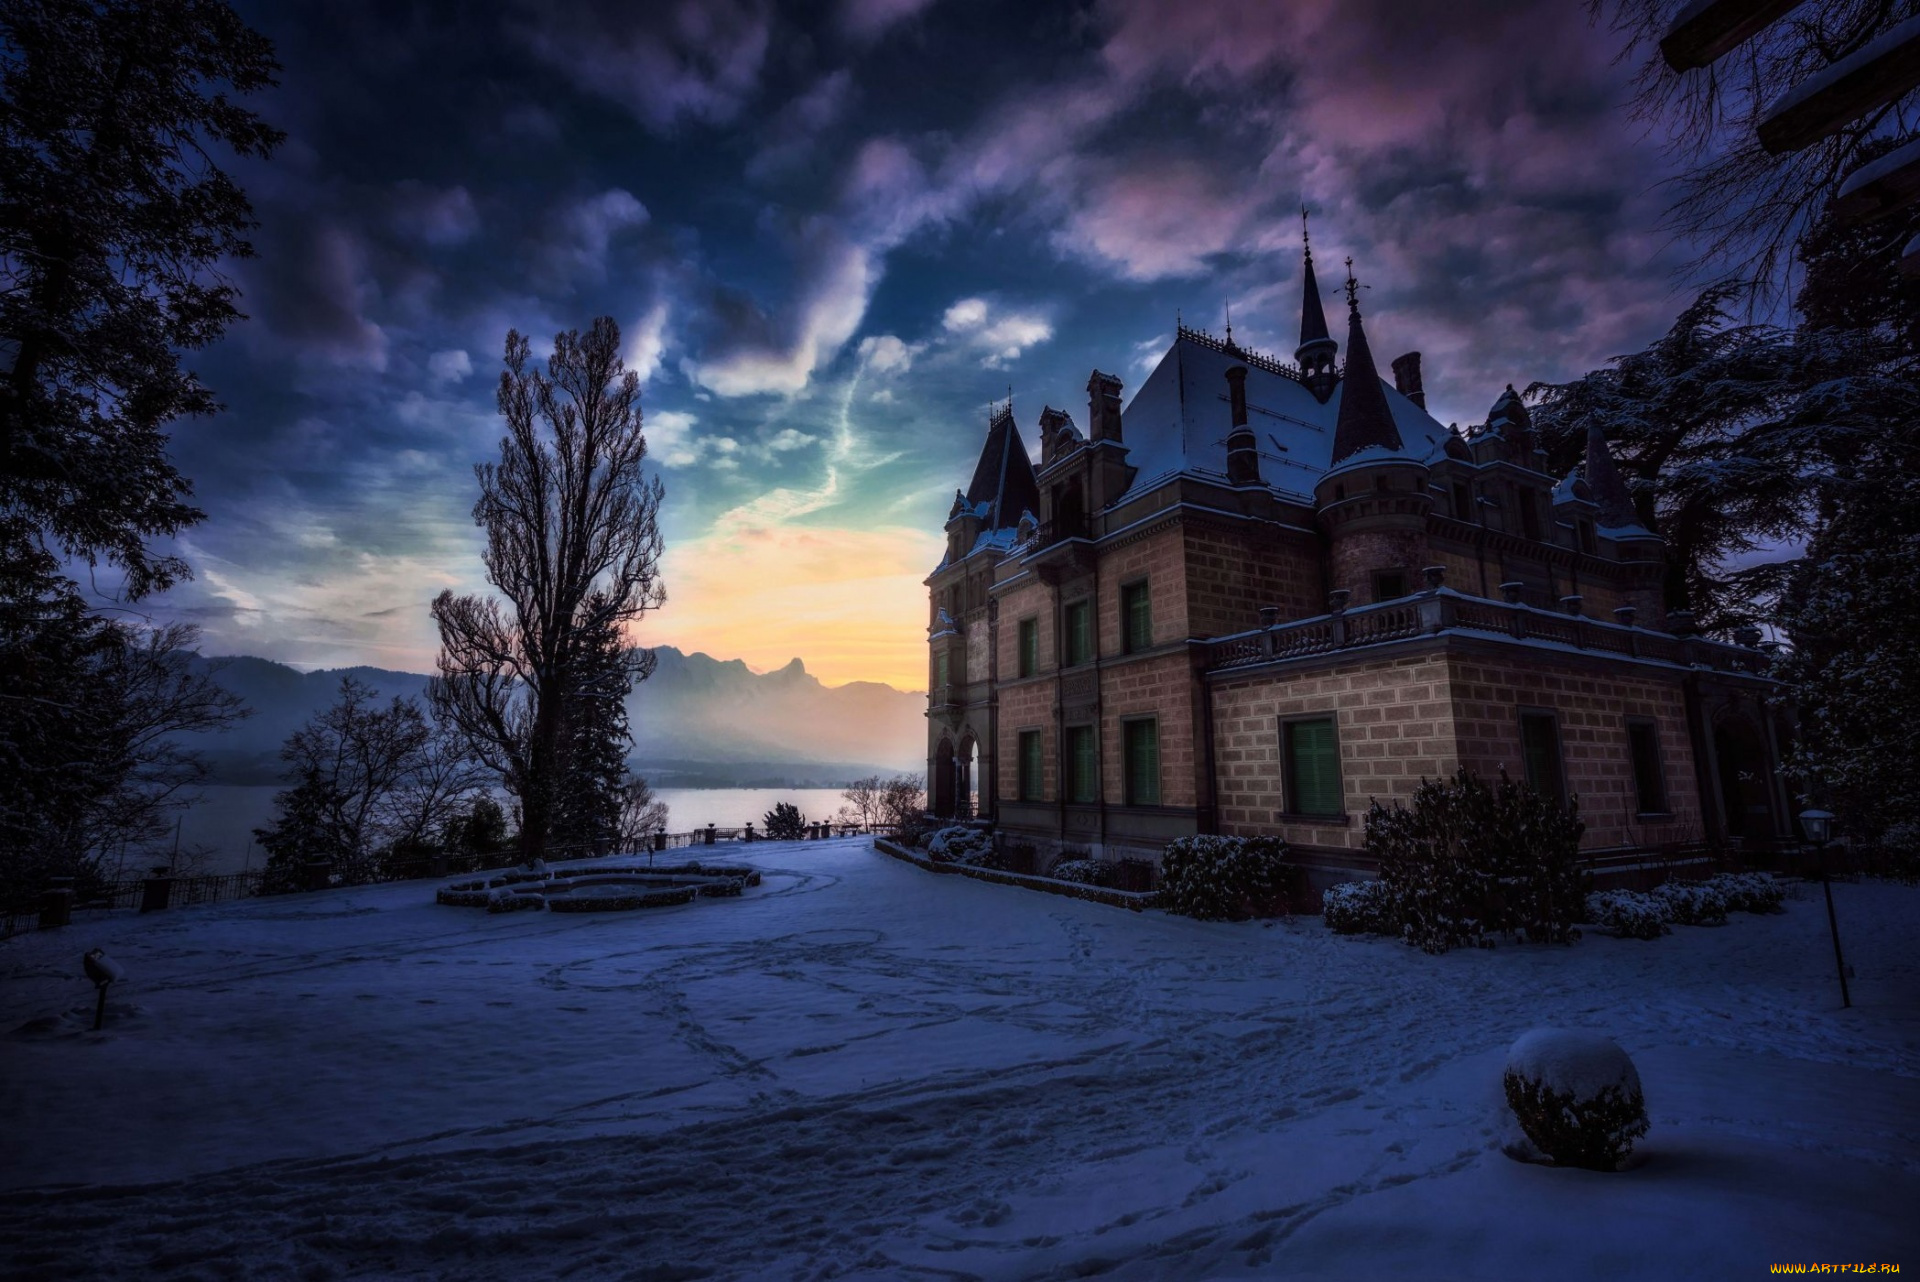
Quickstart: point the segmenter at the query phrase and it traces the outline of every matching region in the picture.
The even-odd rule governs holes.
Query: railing
[[[1742,674],[1765,675],[1772,660],[1762,651],[1691,635],[1680,636],[1637,627],[1459,594],[1445,587],[1406,597],[1223,637],[1208,642],[1207,669],[1214,672],[1451,631],[1470,632]]]

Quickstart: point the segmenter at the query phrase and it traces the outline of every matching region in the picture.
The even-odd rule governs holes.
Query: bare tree
[[[657,800],[648,782],[642,777],[635,776],[628,779],[621,791],[621,804],[619,816],[618,847],[621,851],[637,851],[649,845],[653,836],[666,830],[669,810],[665,802]]]
[[[420,785],[423,772],[436,767],[430,749],[434,729],[415,701],[394,697],[386,707],[377,705],[374,689],[351,677],[345,677],[335,702],[290,736],[281,751],[293,787],[277,796],[275,822],[255,833],[269,856],[269,866],[283,868],[313,860],[324,861],[349,885],[375,879],[377,857],[397,841],[416,833],[411,826],[418,808],[403,792]]]
[[[858,824],[863,830],[873,831],[880,818],[883,792],[883,782],[877,774],[851,781],[841,793],[845,802],[837,816],[840,822]]]
[[[1772,155],[1760,143],[1756,129],[1767,110],[1791,89],[1871,42],[1917,12],[1910,0],[1809,0],[1708,67],[1679,74],[1667,67],[1657,46],[1676,15],[1687,6],[1682,0],[1589,0],[1590,10],[1628,38],[1623,59],[1638,62],[1634,115],[1665,138],[1669,153],[1681,166],[1668,216],[1674,230],[1701,246],[1700,266],[1714,264],[1759,287],[1756,298],[1768,301],[1786,284],[1796,244],[1849,173],[1896,138],[1911,137],[1920,125],[1920,91],[1912,91],[1811,146],[1786,155]]]
[[[521,802],[521,851],[528,861],[545,854],[564,765],[567,703],[585,675],[591,638],[619,630],[665,601],[657,570],[662,544],[657,522],[662,485],[645,476],[638,379],[621,361],[619,329],[611,318],[601,317],[584,336],[575,330],[558,335],[545,374],[528,367],[529,342],[510,330],[496,403],[507,427],[499,462],[476,467],[481,490],[473,515],[487,535],[486,575],[501,597],[456,596],[444,591],[431,607],[442,641],[437,675],[428,689],[437,715],[453,724]],[[635,681],[651,673],[651,654],[635,663]]]

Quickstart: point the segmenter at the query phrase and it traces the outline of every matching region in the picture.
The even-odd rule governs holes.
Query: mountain
[[[925,745],[924,696],[865,681],[826,687],[797,658],[782,669],[759,675],[744,664],[660,645],[654,674],[628,697],[628,713],[635,740],[630,759],[634,769],[659,787],[835,786],[862,774],[924,771]],[[250,656],[203,659],[223,685],[244,699],[256,713],[225,734],[189,736],[212,766],[217,783],[279,783],[278,750],[288,735],[334,699],[341,679],[352,676],[381,695],[424,698],[426,675],[363,667],[303,672],[273,661]]]

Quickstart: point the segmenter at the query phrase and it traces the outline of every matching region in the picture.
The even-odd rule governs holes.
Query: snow
[[[15,1277],[1119,1278],[1384,1277],[1754,1278],[1775,1261],[1904,1260],[1914,1267],[1920,1182],[1920,963],[1911,944],[1920,888],[1835,885],[1855,1008],[1840,1010],[1822,900],[1802,893],[1783,912],[1641,942],[1589,935],[1571,948],[1508,946],[1429,957],[1391,940],[1335,936],[1318,921],[1203,923],[929,873],[852,841],[734,845],[724,855],[765,872],[745,896],[623,914],[501,913],[437,906],[421,882],[97,919],[0,943],[0,1275]],[[1628,1172],[1606,1174],[1516,1163],[1502,1153],[1501,1071],[1514,1038],[1544,1024],[1612,1037],[1638,1064],[1653,1124]],[[98,1034],[80,954],[98,944],[126,965]]]
[[[1609,1087],[1619,1087],[1624,1095],[1642,1094],[1641,1083],[1630,1057],[1611,1038],[1592,1032],[1539,1027],[1524,1034],[1509,1049],[1504,1072],[1538,1084],[1551,1092],[1569,1095],[1577,1102],[1594,1100]]]

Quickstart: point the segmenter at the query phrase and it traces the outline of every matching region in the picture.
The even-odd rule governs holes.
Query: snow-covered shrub
[[[684,886],[648,890],[616,895],[556,895],[548,898],[547,905],[549,911],[563,913],[626,911],[650,907],[684,904],[693,900],[696,894],[696,886]]]
[[[1563,806],[1529,785],[1512,782],[1503,770],[1493,784],[1462,768],[1451,780],[1422,780],[1409,807],[1372,805],[1367,816],[1366,847],[1377,860],[1406,941],[1434,954],[1462,945],[1492,946],[1492,935],[1520,935],[1533,942],[1570,942],[1579,936],[1573,924],[1583,905],[1582,876],[1578,866],[1578,840],[1584,829],[1572,800]]]
[[[1727,910],[1764,914],[1784,911],[1784,889],[1769,875],[1754,873],[1722,873],[1709,878],[1705,885],[1719,892],[1724,898]]]
[[[972,866],[990,867],[994,865],[993,839],[990,833],[961,825],[955,825],[938,829],[927,844],[927,854],[936,862],[966,864]]]
[[[1615,1043],[1601,1034],[1538,1028],[1522,1036],[1509,1050],[1503,1080],[1505,1099],[1529,1142],[1553,1164],[1605,1171],[1614,1171],[1649,1127],[1640,1080],[1630,1057]]]
[[[734,878],[726,878],[701,884],[697,889],[699,897],[736,897],[742,895],[745,884],[744,879]]]
[[[1277,837],[1232,837],[1204,835],[1178,839],[1168,846],[1163,857],[1159,905],[1171,912],[1207,920],[1240,920],[1250,916],[1272,916],[1288,913],[1303,876],[1298,867],[1286,861],[1287,845]]]
[[[1619,938],[1654,939],[1668,933],[1669,912],[1664,902],[1650,895],[1623,890],[1590,893],[1585,900],[1585,920]]]
[[[1694,925],[1725,925],[1728,905],[1725,895],[1715,887],[1705,883],[1668,882],[1656,888],[1651,894],[1667,912],[1670,920],[1679,924]]]
[[[487,907],[490,903],[491,891],[472,883],[465,886],[450,886],[440,888],[436,893],[436,903],[447,906],[466,907]]]
[[[1116,870],[1111,862],[1087,858],[1068,857],[1057,860],[1046,874],[1053,879],[1100,887],[1110,886],[1114,883]]]
[[[1397,934],[1390,889],[1382,881],[1340,883],[1324,891],[1322,899],[1322,916],[1327,927],[1339,934]]]
[[[544,907],[544,897],[536,892],[519,893],[505,887],[488,891],[486,906],[489,913],[502,913],[520,911],[538,911]]]

